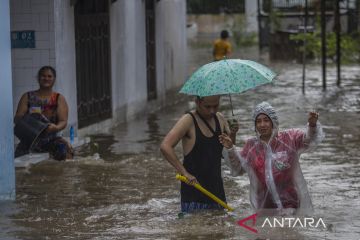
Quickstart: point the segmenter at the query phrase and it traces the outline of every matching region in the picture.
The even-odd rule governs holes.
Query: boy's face
[[[207,119],[209,119],[213,117],[216,113],[218,111],[220,99],[220,96],[207,96],[209,97],[204,97],[200,99],[196,99],[197,109],[197,110],[200,114],[202,116]]]

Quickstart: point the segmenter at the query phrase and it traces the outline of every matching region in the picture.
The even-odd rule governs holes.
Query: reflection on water
[[[240,219],[253,214],[248,201],[249,182],[246,175],[233,178],[225,166],[223,172],[225,188],[229,205],[237,209],[235,213],[227,214],[221,211],[209,212],[178,218],[179,208],[179,184],[175,179],[175,173],[172,167],[163,160],[158,149],[160,141],[177,120],[191,105],[187,101],[116,127],[110,135],[98,135],[92,137],[93,143],[83,149],[74,161],[64,162],[46,161],[25,169],[17,169],[17,200],[13,203],[0,203],[0,239],[191,239],[195,238],[208,239],[255,239],[262,236],[272,239],[357,239],[360,234],[359,196],[360,190],[358,142],[360,142],[359,99],[360,66],[347,66],[342,69],[343,80],[341,89],[335,86],[336,76],[335,68],[329,66],[328,79],[328,90],[324,92],[321,87],[321,67],[313,64],[307,68],[306,95],[301,94],[301,64],[270,63],[269,65],[280,75],[274,83],[242,94],[233,96],[234,110],[241,125],[238,137],[238,145],[242,145],[246,139],[254,134],[251,113],[254,106],[262,100],[268,100],[279,112],[280,128],[302,127],[306,121],[306,112],[315,109],[320,112],[320,120],[324,127],[326,138],[317,151],[303,155],[301,159],[301,164],[313,201],[317,216],[322,217],[329,229],[272,229],[256,235],[238,226],[236,222]],[[208,49],[195,49],[189,55],[189,72],[207,61],[210,57]],[[259,57],[251,51],[245,49],[233,55],[255,60],[267,58]],[[227,117],[231,116],[228,97],[223,97],[222,110]]]

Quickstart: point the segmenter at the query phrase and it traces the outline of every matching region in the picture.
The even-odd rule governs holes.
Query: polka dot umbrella
[[[260,85],[272,82],[276,75],[272,70],[256,62],[248,60],[234,59],[225,59],[223,60],[209,63],[204,65],[194,72],[181,89],[180,93],[202,97],[207,96],[219,95],[237,93],[241,93],[247,90],[252,89]]]

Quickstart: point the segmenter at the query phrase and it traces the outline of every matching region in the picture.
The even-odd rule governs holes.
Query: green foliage
[[[236,45],[240,47],[251,46],[256,45],[258,41],[258,36],[256,32],[248,33],[238,31],[234,31],[233,34],[234,41]]]
[[[360,40],[358,36],[351,36],[346,34],[342,34],[341,37],[340,48],[341,46],[341,61],[344,63],[348,63],[355,62],[360,60]],[[292,35],[290,38],[291,40],[300,41],[306,41],[306,52],[310,55],[314,56],[317,60],[321,58],[321,33],[318,31],[310,33],[301,33],[296,35]],[[336,59],[336,34],[333,32],[327,33],[326,37],[327,53],[327,58],[333,61],[337,60]],[[304,50],[303,46],[299,49],[302,53]]]
[[[250,33],[245,32],[244,29],[246,29],[245,24],[245,19],[243,18],[236,18],[234,23],[232,27],[231,25],[231,31],[233,34],[233,40],[236,46],[240,47],[251,46],[256,45],[258,42],[258,35],[256,32]]]
[[[280,29],[281,25],[281,21],[280,17],[281,17],[283,13],[275,9],[269,12],[269,20],[271,24],[271,31],[274,32],[275,32]]]

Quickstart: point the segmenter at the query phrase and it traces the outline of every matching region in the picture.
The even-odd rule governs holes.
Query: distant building
[[[304,27],[305,6],[307,1],[308,19],[307,27],[311,32],[317,29],[317,19],[320,15],[321,0],[294,0],[290,1],[284,0],[259,0],[258,12],[259,26],[259,41],[260,47],[269,46],[271,37],[270,34],[277,32],[284,32],[291,33],[303,31]],[[345,0],[339,1],[340,9],[340,17],[341,31],[344,33],[349,33],[359,31],[359,0]],[[335,6],[334,1],[325,1],[326,17],[326,27],[327,31],[332,31],[334,27],[334,14]]]

